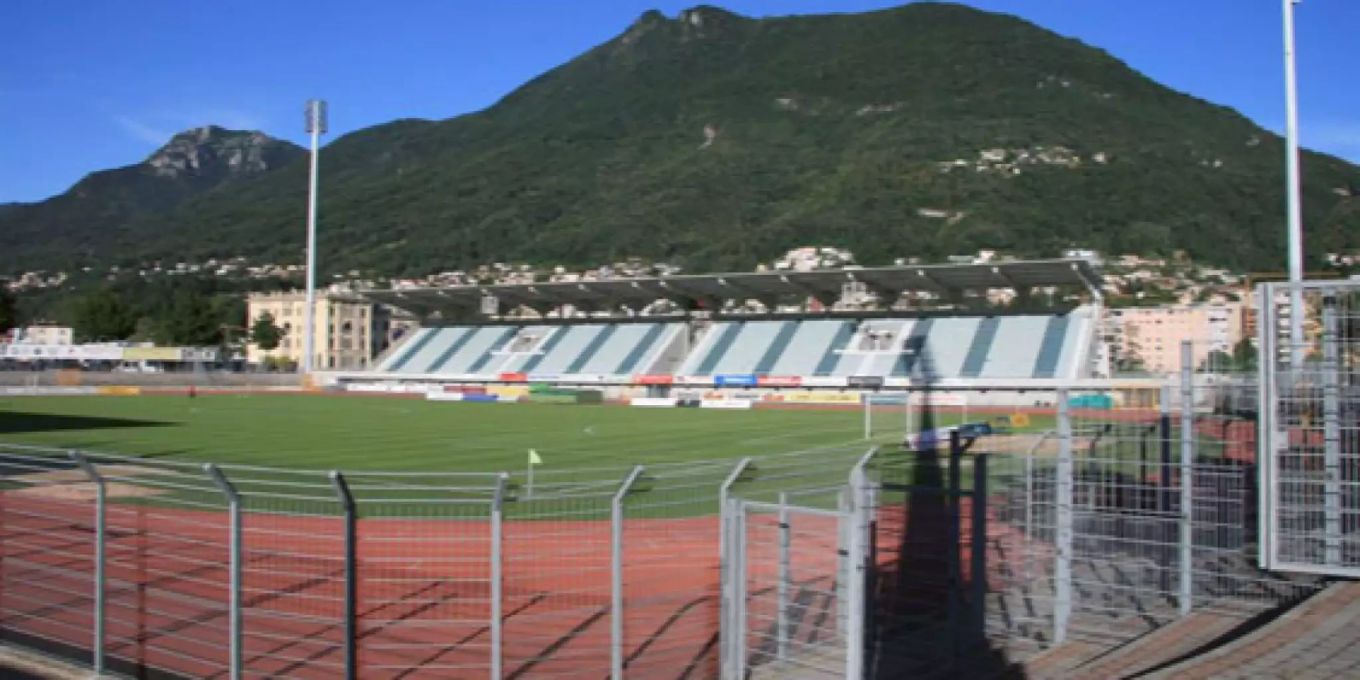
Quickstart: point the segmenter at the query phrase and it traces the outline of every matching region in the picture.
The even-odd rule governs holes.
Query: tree
[[[1251,371],[1257,369],[1258,357],[1258,353],[1256,348],[1249,337],[1244,337],[1234,346],[1232,355],[1234,368],[1239,371]]]
[[[8,289],[0,287],[0,333],[4,333],[18,325],[17,316],[17,304],[14,296]]]
[[[1220,350],[1213,350],[1207,356],[1200,369],[1212,372],[1232,371],[1238,368],[1235,360],[1233,356]]]
[[[1134,355],[1117,356],[1114,361],[1114,371],[1118,374],[1141,374],[1146,373],[1146,367],[1141,357]]]
[[[160,321],[157,336],[157,343],[168,345],[205,346],[220,344],[221,339],[221,328],[210,299],[203,294],[192,291],[181,291],[176,293],[168,311]]]
[[[142,316],[137,319],[133,333],[130,339],[137,342],[155,342],[160,334],[159,323],[156,319],[149,316]]]
[[[75,299],[70,316],[76,337],[79,341],[115,341],[125,339],[134,333],[137,319],[130,307],[114,292],[106,288],[99,288]]]
[[[263,312],[254,322],[250,329],[250,340],[262,350],[270,352],[279,346],[286,332],[276,324],[273,315],[268,312]]]

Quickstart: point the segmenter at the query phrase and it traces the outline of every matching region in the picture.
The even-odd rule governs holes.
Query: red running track
[[[485,678],[490,674],[489,524],[484,520],[366,518],[358,524],[358,659],[362,678]],[[225,678],[227,665],[228,530],[226,513],[111,501],[107,519],[107,653],[116,670],[159,669],[190,677]],[[609,669],[610,609],[609,521],[592,520],[507,520],[503,525],[503,676],[509,678],[604,678]],[[334,678],[343,671],[343,548],[340,518],[248,513],[243,518],[243,656],[246,677]],[[675,519],[628,519],[624,527],[624,636],[627,673],[641,678],[709,678],[717,675],[719,623],[717,517]],[[0,630],[89,654],[93,626],[93,506],[88,501],[58,500],[21,492],[0,492]],[[804,524],[797,579],[828,591],[837,567],[835,521]],[[995,587],[1004,587],[1021,535],[989,512],[988,574]],[[900,570],[898,550],[907,529],[905,508],[888,506],[878,513],[877,558],[881,572]],[[961,505],[960,576],[969,581],[968,500]],[[753,562],[749,576],[753,589],[773,576],[774,562]],[[773,532],[775,517],[751,518],[751,532]]]
[[[489,525],[485,520],[423,519],[361,519],[358,530],[358,659],[362,678],[486,678],[490,672]],[[205,678],[226,677],[228,629],[228,565],[226,513],[115,503],[109,505],[107,524],[107,652],[112,662]],[[522,520],[504,522],[503,671],[505,677],[603,678],[609,669],[609,521]],[[243,657],[247,677],[334,678],[343,670],[343,548],[341,519],[246,513],[243,522]],[[626,664],[635,677],[710,677],[716,674],[719,604],[717,518],[631,519],[625,522],[624,624]],[[0,627],[7,633],[88,652],[93,638],[93,505],[4,491],[0,496]]]

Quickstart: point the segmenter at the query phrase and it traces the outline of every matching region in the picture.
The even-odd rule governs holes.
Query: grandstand
[[[646,323],[619,323],[450,326],[422,328],[380,363],[375,372],[397,376],[415,376],[493,380],[504,374],[516,373],[540,377],[627,376],[637,373],[665,372],[665,357],[676,354],[673,346],[685,339],[688,331],[683,323],[650,322]]]
[[[974,265],[940,265],[817,272],[733,274],[581,282],[362,291],[366,297],[413,312],[425,319],[424,326],[378,360],[370,372],[339,374],[340,383],[487,383],[510,382],[843,388],[869,381],[888,387],[931,383],[965,386],[972,382],[1005,380],[1024,385],[1088,377],[1092,372],[1099,311],[1098,276],[1088,260],[1071,259]],[[985,309],[986,294],[999,288],[1012,290],[1023,300],[1036,290],[1063,292],[1056,299],[1082,298],[1083,304],[1015,311]],[[854,286],[877,295],[881,310],[838,309],[837,301]],[[639,314],[660,300],[686,311],[653,316]],[[800,310],[758,313],[738,313],[748,300],[758,300],[766,310]],[[903,298],[930,298],[931,308],[903,309]]]
[[[832,377],[869,376],[907,379],[924,374],[947,378],[1081,378],[1087,342],[1092,330],[1091,307],[1083,306],[1069,312],[1041,315],[932,317],[884,319],[872,318],[849,320],[721,321],[714,324],[680,369],[680,375],[699,376],[726,374]]]

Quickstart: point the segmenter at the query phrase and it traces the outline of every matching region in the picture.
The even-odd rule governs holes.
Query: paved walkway
[[[0,644],[0,677],[9,680],[82,680],[95,677],[91,671],[81,667],[6,644]]]
[[[1113,649],[1095,640],[1074,639],[1030,658],[1023,667],[1027,679],[1099,680],[1131,678],[1166,680],[1273,678],[1296,680],[1320,680],[1326,678],[1360,678],[1360,582],[1334,583],[1279,617],[1250,632],[1202,653],[1246,622],[1240,615],[1200,611],[1161,627]]]
[[[1064,676],[1073,680],[1105,680],[1109,678],[1130,678],[1191,654],[1243,624],[1243,618],[1208,612],[1195,612],[1112,651],[1088,660]]]
[[[1221,647],[1143,677],[1151,679],[1187,679],[1285,678],[1293,680],[1321,680],[1327,678],[1360,678],[1360,582],[1344,582],[1334,584],[1270,623],[1243,637]]]

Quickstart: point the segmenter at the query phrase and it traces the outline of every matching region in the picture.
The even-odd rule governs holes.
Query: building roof
[[[360,290],[362,296],[425,316],[439,315],[447,319],[467,316],[482,308],[484,298],[493,297],[501,308],[520,306],[548,308],[566,304],[588,309],[622,306],[641,307],[659,300],[670,300],[684,306],[697,302],[716,310],[724,300],[773,299],[788,297],[815,298],[828,304],[840,297],[844,283],[859,281],[885,299],[894,299],[906,292],[932,292],[946,297],[963,291],[999,288],[1023,289],[1050,286],[1099,291],[1100,276],[1088,259],[1056,259],[975,264],[948,264],[859,268],[803,272],[758,272],[613,279],[609,280]]]

